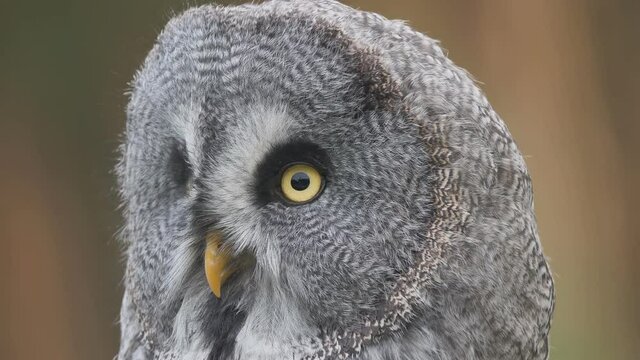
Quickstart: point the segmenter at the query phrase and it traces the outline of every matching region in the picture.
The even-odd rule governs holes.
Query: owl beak
[[[233,268],[228,265],[232,257],[228,248],[222,248],[222,233],[219,231],[214,231],[207,236],[206,243],[206,247],[204,257],[204,264],[206,277],[209,285],[212,291],[217,298],[221,298],[221,289],[223,284],[233,272]]]

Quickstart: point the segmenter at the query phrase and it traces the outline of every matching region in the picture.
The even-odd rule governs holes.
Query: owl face
[[[240,312],[251,312],[257,305],[273,310],[281,305],[263,303],[262,298],[284,303],[304,326],[332,330],[359,325],[356,321],[380,309],[398,277],[413,264],[422,245],[431,210],[428,181],[430,168],[419,126],[405,114],[395,85],[373,54],[366,54],[333,28],[307,18],[258,16],[246,19],[225,35],[204,37],[218,48],[198,55],[199,39],[184,27],[194,24],[177,23],[159,42],[150,62],[137,79],[138,87],[130,108],[131,125],[147,137],[140,143],[130,143],[127,150],[139,156],[126,165],[132,172],[128,182],[145,190],[132,190],[145,208],[134,214],[144,226],[136,232],[137,241],[162,254],[165,264],[150,264],[159,294],[177,285],[164,283],[176,272],[180,273],[178,282],[195,294],[205,293],[196,311],[206,313],[200,319],[209,319],[208,310],[224,304]],[[204,269],[206,238],[213,233],[219,234],[218,251],[227,253],[224,281],[218,280],[220,300],[210,292]],[[210,26],[231,26],[230,19],[202,19]],[[185,288],[180,287],[175,305],[183,299]]]
[[[262,67],[261,60],[248,54],[244,59],[248,67],[239,80],[243,86],[235,96],[221,89],[219,96],[208,101],[221,110],[203,116],[204,129],[211,139],[203,141],[201,167],[194,179],[196,217],[205,223],[196,225],[207,233],[218,228],[222,234],[222,245],[230,248],[235,256],[248,253],[255,261],[255,267],[249,271],[262,282],[267,281],[300,304],[313,323],[328,324],[353,320],[379,308],[398,275],[412,264],[423,240],[430,207],[428,186],[429,164],[418,127],[390,103],[368,103],[371,89],[361,81],[363,74],[339,53],[328,52],[328,58],[316,57],[313,72],[301,70],[298,81],[291,83],[289,88],[276,80],[280,75],[264,79],[254,67]],[[303,66],[309,59],[284,59],[284,63],[294,68]],[[313,78],[315,73],[326,74],[325,82]],[[312,34],[300,33],[307,42]],[[275,56],[280,57],[279,50],[274,47]]]
[[[549,289],[548,280],[525,268],[522,264],[546,264],[538,249],[508,242],[525,234],[536,246],[535,228],[530,227],[530,192],[526,170],[505,128],[463,71],[450,64],[436,45],[398,24],[349,9],[331,1],[315,3],[301,1],[228,8],[203,7],[191,10],[169,22],[134,81],[128,113],[126,138],[118,171],[126,221],[123,236],[127,245],[126,291],[123,306],[123,359],[135,352],[137,338],[153,356],[201,358],[262,358],[303,357],[315,354],[356,355],[364,344],[406,328],[415,328],[420,333],[405,337],[418,358],[451,350],[452,359],[467,356],[456,351],[477,345],[455,344],[462,339],[488,345],[496,337],[493,328],[469,337],[473,326],[486,326],[486,316],[538,316],[509,302],[532,292],[503,293],[512,279],[525,279],[531,287]],[[526,346],[541,348],[546,344],[545,322],[515,333],[531,333]],[[390,343],[379,354],[406,354],[401,345]],[[532,261],[524,262],[526,248],[536,250]],[[513,231],[501,221],[517,217]],[[515,189],[514,202],[504,202],[508,192]],[[504,260],[505,249],[516,255]],[[386,39],[376,47],[375,36]],[[484,311],[469,315],[470,307]]]

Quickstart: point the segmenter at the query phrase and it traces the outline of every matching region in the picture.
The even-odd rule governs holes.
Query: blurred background
[[[474,75],[510,129],[527,160],[533,180],[540,235],[555,276],[557,291],[557,304],[551,339],[551,359],[640,359],[640,241],[638,212],[640,176],[640,2],[635,0],[589,1],[431,1],[417,0],[373,1],[359,0],[346,3],[393,18],[405,19],[415,28],[441,41],[451,58]],[[0,235],[2,247],[0,266],[0,359],[112,359],[118,348],[117,316],[121,294],[122,264],[119,245],[114,236],[121,222],[112,171],[125,118],[127,84],[170,15],[202,2],[177,0],[117,0],[7,1],[0,2]]]

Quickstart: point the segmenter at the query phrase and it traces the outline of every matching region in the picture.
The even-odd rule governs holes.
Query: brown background
[[[557,284],[557,308],[552,334],[552,359],[637,359],[640,353],[640,251],[638,225],[640,105],[640,2],[634,0],[568,1],[370,1],[361,0],[347,2],[364,9],[377,11],[388,17],[405,19],[418,29],[441,41],[453,60],[470,71],[479,80],[493,105],[506,121],[526,157],[534,183],[537,214],[544,248],[551,262]],[[187,8],[182,0],[34,1],[7,1],[0,2],[0,237],[2,243],[0,275],[0,359],[112,359],[118,346],[117,315],[121,293],[122,263],[114,236],[120,223],[111,169],[115,161],[115,151],[124,122],[127,83],[171,13]]]

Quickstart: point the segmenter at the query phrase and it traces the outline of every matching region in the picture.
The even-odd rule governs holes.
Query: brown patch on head
[[[393,79],[391,75],[381,62],[379,53],[373,48],[369,47],[365,47],[357,43],[340,29],[334,25],[326,21],[317,18],[314,22],[314,27],[322,41],[321,45],[336,49],[343,54],[353,62],[354,70],[359,76],[360,83],[363,87],[366,95],[364,106],[362,111],[379,110],[391,111],[400,109],[402,98],[399,84]]]
[[[358,68],[363,80],[369,96],[367,103],[372,105],[372,108],[379,109],[389,110],[399,105],[402,98],[400,89],[398,84],[391,76],[381,63],[379,56],[376,51],[370,48],[361,49],[356,47],[354,50],[355,60],[358,64]]]

